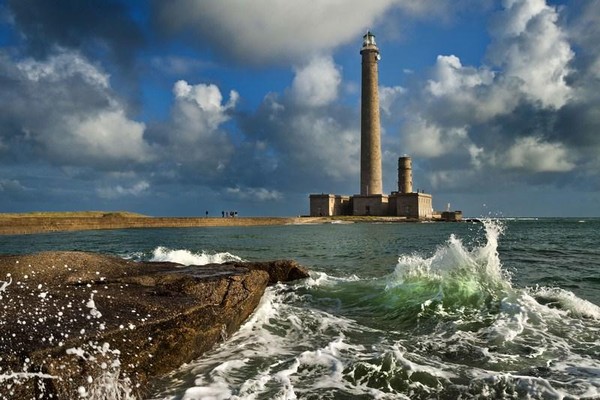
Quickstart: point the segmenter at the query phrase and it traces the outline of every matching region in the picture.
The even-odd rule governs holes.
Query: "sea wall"
[[[307,270],[292,261],[241,262],[200,266],[183,266],[173,263],[135,262],[110,256],[79,252],[45,252],[31,255],[0,256],[0,384],[0,399],[29,398],[113,398],[142,397],[150,389],[152,380],[198,357],[236,331],[257,306],[268,284],[307,277]]]

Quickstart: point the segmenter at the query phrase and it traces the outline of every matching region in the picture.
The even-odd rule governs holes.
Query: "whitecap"
[[[184,249],[175,250],[160,246],[153,250],[153,254],[150,261],[157,262],[172,262],[188,266],[189,265],[221,264],[227,262],[236,262],[243,261],[243,259],[228,252],[214,253],[209,253],[205,251],[198,252],[194,252]]]
[[[547,306],[561,310],[563,310],[571,316],[588,318],[600,320],[600,307],[584,299],[579,298],[572,292],[559,288],[537,287],[539,288],[530,289],[531,295],[539,302],[541,302]]]

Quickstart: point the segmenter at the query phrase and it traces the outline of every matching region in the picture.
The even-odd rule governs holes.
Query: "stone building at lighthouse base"
[[[458,211],[450,211],[440,212],[433,209],[432,195],[421,191],[413,192],[412,171],[412,161],[410,157],[405,156],[398,158],[398,190],[388,194],[362,195],[358,194],[353,196],[324,193],[309,195],[310,207],[310,216],[316,217],[323,216],[386,216],[403,217],[410,220],[435,220],[458,221],[462,219],[462,213]]]
[[[310,206],[310,216],[395,216],[421,220],[441,219],[441,213],[433,211],[432,202],[432,195],[425,193],[403,193],[393,192],[389,195],[371,195],[365,196],[361,195],[347,196],[349,195],[321,194],[312,194],[309,196]]]

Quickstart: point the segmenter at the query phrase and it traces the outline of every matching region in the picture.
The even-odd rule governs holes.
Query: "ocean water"
[[[135,259],[176,261],[187,265],[234,260],[294,259],[311,269],[310,279],[268,288],[258,308],[238,332],[199,359],[186,364],[159,380],[149,399],[559,399],[600,399],[600,219],[516,219],[512,220],[486,220],[482,223],[338,224],[261,227],[92,231],[2,237],[0,253],[24,253],[46,250],[80,250],[107,253]],[[82,388],[88,398],[107,398],[106,393],[125,392],[122,382],[104,382],[105,390]]]

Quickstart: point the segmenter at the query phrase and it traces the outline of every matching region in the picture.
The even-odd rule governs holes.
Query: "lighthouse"
[[[362,59],[361,115],[361,129],[360,196],[382,195],[382,169],[380,127],[380,119],[378,85],[378,62],[380,58],[380,52],[375,41],[375,35],[368,31],[363,37],[363,43],[360,52]]]
[[[362,46],[360,52],[362,60],[361,75],[361,111],[360,194],[350,195],[341,195],[324,192],[309,195],[311,217],[344,215],[363,216],[391,216],[398,217],[403,220],[421,220],[442,219],[441,214],[433,211],[432,202],[432,196],[421,190],[413,191],[412,161],[410,157],[406,155],[398,159],[398,190],[393,192],[389,195],[383,193],[380,114],[378,84],[378,63],[380,59],[380,52],[375,40],[375,35],[368,31],[363,37]],[[452,213],[448,213],[444,220],[460,220],[462,216],[460,210]]]

